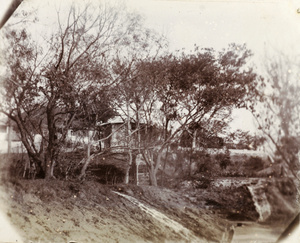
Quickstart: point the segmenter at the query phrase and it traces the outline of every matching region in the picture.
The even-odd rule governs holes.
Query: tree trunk
[[[54,146],[48,146],[48,150],[46,155],[45,158],[44,170],[45,174],[45,179],[50,179],[55,178],[53,172],[55,164],[55,150]]]
[[[135,185],[139,185],[139,178],[138,173],[139,175],[139,164],[135,162]]]
[[[49,179],[52,178],[52,166],[54,159],[55,150],[57,149],[57,146],[55,146],[57,141],[56,132],[56,130],[54,118],[54,109],[53,100],[48,103],[46,111],[47,117],[47,121],[49,136],[49,138],[45,160],[45,179]]]
[[[53,172],[55,164],[55,161],[57,157],[57,149],[58,149],[55,143],[55,141],[53,142],[49,142],[46,155],[45,158],[44,173],[45,171],[45,179],[50,179],[55,178]]]
[[[134,177],[134,181],[135,185],[139,185],[139,167],[142,157],[141,159],[142,155],[140,152],[137,156],[135,156],[134,162],[133,160],[135,170]]]
[[[195,129],[195,131],[193,133],[192,148],[193,149],[195,149],[197,145],[197,129]]]
[[[90,163],[91,159],[91,154],[90,156],[91,148],[91,143],[90,134],[88,130],[88,140],[87,151],[87,155],[86,160],[82,168],[79,176],[79,180],[83,179],[85,177],[87,168]],[[94,134],[93,135],[94,137]]]
[[[45,164],[41,158],[39,159],[37,159],[36,155],[34,158],[26,149],[28,157],[28,158],[30,162],[28,163],[33,164],[35,165],[36,175],[35,173],[36,177],[41,178],[45,178],[45,168],[44,164]]]
[[[51,167],[52,163],[50,158],[46,160],[45,165],[45,170],[44,168],[45,174],[45,179],[50,179],[51,177]]]
[[[192,165],[193,163],[192,157],[194,150],[195,147],[191,147],[193,148],[190,148],[189,157],[189,175],[190,177],[193,173]]]
[[[142,154],[144,159],[147,164],[147,168],[149,173],[149,179],[150,185],[155,186],[157,186],[157,172],[161,161],[162,151],[164,150],[160,149],[157,160],[156,159],[156,164],[155,164],[153,156],[153,151],[147,151]]]
[[[153,166],[152,165],[148,167],[149,175],[149,181],[151,186],[157,186],[157,183],[156,172]]]
[[[78,179],[81,180],[85,177],[87,168],[91,160],[91,158],[89,157],[87,158],[86,158],[85,162],[82,168],[79,176]]]
[[[132,165],[132,155],[131,140],[131,136],[132,136],[130,119],[129,112],[129,102],[126,103],[127,107],[127,112],[128,116],[127,125],[127,139],[128,153],[129,159],[128,164],[129,164],[127,169],[126,170],[125,174],[124,183],[127,184],[129,183],[129,172]]]
[[[129,157],[129,162],[128,162],[129,164],[126,170],[124,181],[125,184],[128,184],[129,182],[129,172],[132,165],[132,160],[133,162],[132,157],[132,152],[130,148],[128,153]]]
[[[125,174],[124,183],[127,184],[129,183],[129,172],[130,168],[129,166],[126,170]]]
[[[158,170],[158,169],[161,164],[161,161],[163,153],[163,146],[158,152],[157,160],[154,168],[155,172],[156,174]]]
[[[11,123],[10,119],[8,119],[9,121],[7,131],[7,141],[8,145],[7,152],[9,155],[11,152]]]
[[[56,163],[55,160],[52,160],[50,172],[50,176],[51,178],[55,178],[54,174],[54,170],[55,164]]]
[[[169,153],[169,147],[167,147],[167,151],[166,152],[164,161],[163,166],[163,168],[161,176],[161,186],[165,185],[164,184],[164,181],[165,177],[164,179],[164,174],[166,166]]]

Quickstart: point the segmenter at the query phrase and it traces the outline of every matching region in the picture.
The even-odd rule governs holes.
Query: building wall
[[[0,125],[0,153],[6,153],[8,148],[7,137],[6,126],[4,125]]]
[[[4,124],[0,125],[0,153],[8,153],[8,137],[9,127],[6,125],[2,125]],[[11,142],[11,153],[24,153],[25,151],[25,149],[22,143],[18,137],[17,133],[11,129],[11,136],[10,134]]]
[[[111,148],[116,148],[120,150],[122,150],[124,146],[125,147],[127,143],[126,138],[126,130],[124,125],[122,124],[112,124],[112,132],[113,134],[111,138],[110,145]]]

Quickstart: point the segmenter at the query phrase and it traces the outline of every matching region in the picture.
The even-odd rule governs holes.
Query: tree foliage
[[[8,50],[5,54],[7,72],[2,81],[4,98],[0,110],[16,123],[24,145],[32,161],[38,165],[40,176],[53,177],[53,169],[65,142],[69,128],[95,129],[97,122],[104,122],[117,113],[123,117],[126,124],[125,140],[130,164],[132,164],[133,152],[141,153],[148,166],[152,185],[157,185],[156,174],[162,163],[163,155],[167,156],[170,145],[178,144],[184,133],[191,137],[193,146],[196,139],[205,146],[209,146],[198,138],[205,135],[208,139],[217,138],[230,120],[231,109],[246,107],[256,94],[257,76],[252,69],[247,66],[247,60],[252,54],[246,47],[234,44],[229,45],[227,49],[217,52],[212,49],[200,49],[196,46],[189,54],[184,52],[168,53],[164,50],[168,43],[163,37],[144,27],[141,17],[128,12],[123,8],[112,7],[108,4],[100,5],[87,4],[82,7],[73,4],[66,14],[58,13],[56,26],[53,33],[43,43],[35,42],[28,30],[9,28],[5,31]],[[41,143],[38,147],[35,142],[36,133],[42,137]],[[89,151],[84,168],[89,164]]]
[[[265,79],[262,79],[260,83],[257,104],[257,108],[254,112],[259,128],[266,137],[270,145],[271,150],[276,157],[282,162],[286,164],[292,174],[297,178],[297,172],[300,168],[299,159],[299,153],[300,149],[299,144],[300,129],[299,125],[300,109],[300,103],[299,94],[300,90],[299,81],[300,74],[298,69],[299,65],[299,59],[295,58],[292,59],[282,53],[278,53],[274,57],[266,59],[265,66]]]
[[[231,132],[226,136],[225,141],[227,147],[231,149],[241,149],[256,150],[258,147],[263,146],[266,141],[266,137],[259,135],[251,135],[249,131],[243,131],[239,129],[232,132]]]
[[[133,15],[129,18],[125,9],[114,7],[107,4],[94,5],[88,4],[81,7],[73,3],[65,15],[58,12],[56,28],[47,41],[42,43],[36,42],[26,29],[6,29],[6,39],[8,50],[5,54],[7,69],[6,75],[2,81],[3,85],[2,91],[5,97],[1,105],[1,111],[17,124],[24,145],[31,159],[38,165],[40,174],[48,178],[53,176],[53,169],[58,155],[66,138],[68,130],[76,119],[84,117],[85,122],[93,120],[96,113],[109,111],[109,105],[101,94],[106,87],[118,81],[118,76],[114,75],[111,69],[112,53],[113,48],[124,45],[124,40],[134,33],[138,22],[138,17]],[[42,146],[37,147],[34,142],[35,134],[40,134],[42,138]]]
[[[243,107],[247,105],[247,99],[254,98],[249,90],[254,90],[256,83],[256,75],[252,69],[245,68],[246,60],[252,54],[243,46],[239,46],[232,44],[228,49],[218,53],[211,49],[199,50],[197,47],[192,54],[181,53],[161,55],[154,59],[141,61],[136,64],[136,70],[139,70],[138,74],[125,84],[135,91],[126,95],[131,95],[129,101],[130,105],[135,105],[130,110],[133,117],[137,123],[144,124],[145,139],[141,141],[140,146],[144,159],[147,162],[150,174],[151,184],[156,185],[156,174],[161,164],[162,156],[164,152],[172,142],[179,139],[183,131],[191,129],[192,125],[198,124],[198,125],[213,131],[213,124],[223,120],[228,117],[232,108],[237,107]],[[161,136],[147,136],[146,134],[154,131],[152,127],[156,127],[156,131],[160,131]]]

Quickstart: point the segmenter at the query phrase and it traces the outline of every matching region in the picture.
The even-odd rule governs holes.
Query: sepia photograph
[[[300,0],[43,0],[0,0],[0,243],[115,243],[141,243],[145,242],[168,243],[186,242],[191,243],[300,243]]]

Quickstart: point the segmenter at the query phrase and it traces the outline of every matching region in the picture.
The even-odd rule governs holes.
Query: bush
[[[92,173],[90,177],[92,177],[98,182],[102,184],[114,184],[121,183],[123,182],[125,177],[125,173],[120,169],[113,165],[99,165],[95,167],[89,169],[88,173]]]
[[[220,168],[224,170],[231,164],[230,154],[229,150],[225,150],[227,151],[224,153],[220,153],[216,155],[215,156],[216,163],[219,164]]]
[[[203,178],[194,181],[193,183],[193,187],[196,189],[207,189],[211,184],[211,179],[210,179],[206,177],[201,177]]]
[[[2,180],[10,181],[14,181],[24,177],[23,176],[24,172],[26,163],[29,163],[27,154],[23,154],[19,153],[21,154],[2,154],[0,158],[0,161],[3,162],[1,166],[2,178]]]
[[[245,167],[247,170],[251,170],[252,172],[262,170],[264,167],[264,160],[263,162],[262,158],[255,156],[256,157],[251,156],[245,163]]]
[[[212,172],[212,169],[213,165],[211,155],[207,153],[204,151],[195,151],[191,156],[192,161],[197,163],[197,168],[196,173],[208,173]]]

